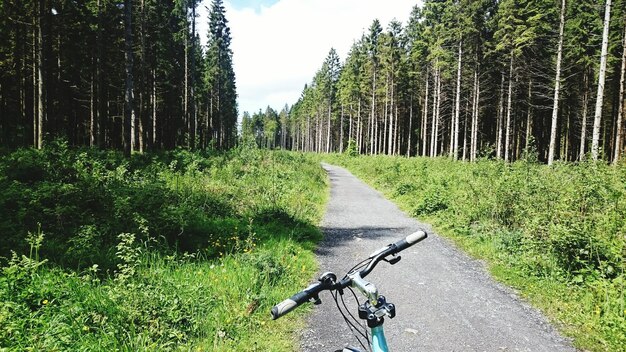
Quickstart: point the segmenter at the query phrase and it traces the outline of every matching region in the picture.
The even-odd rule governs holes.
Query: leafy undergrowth
[[[482,160],[475,163],[454,162],[448,159],[405,158],[384,156],[352,157],[341,155],[324,156],[328,162],[342,165],[398,203],[404,211],[434,225],[438,232],[450,237],[470,254],[487,261],[495,277],[518,289],[529,301],[546,312],[562,331],[573,338],[578,347],[594,351],[623,351],[626,345],[626,168],[590,163],[570,164],[558,163],[551,167],[525,160],[508,165],[501,162]]]
[[[299,154],[238,149],[225,153],[191,153],[182,151],[134,156],[129,160],[114,152],[68,149],[62,142],[41,151],[19,150],[0,158],[0,187],[5,190],[0,196],[0,230],[6,235],[0,246],[5,259],[0,259],[0,350],[75,350],[106,351],[117,350],[286,351],[294,349],[293,333],[301,324],[301,313],[289,316],[268,325],[270,307],[304,286],[317,267],[311,250],[321,235],[317,228],[327,195],[325,176],[319,165]]]

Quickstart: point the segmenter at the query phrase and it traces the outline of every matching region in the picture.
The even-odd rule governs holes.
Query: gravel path
[[[560,336],[541,314],[521,300],[514,291],[492,280],[481,262],[471,259],[446,240],[433,233],[430,227],[410,218],[393,204],[342,168],[323,164],[331,179],[331,196],[322,225],[325,238],[320,245],[317,253],[321,271],[333,271],[340,277],[354,264],[382,246],[396,241],[417,230],[425,230],[430,237],[403,252],[401,261],[394,266],[382,262],[368,278],[388,300],[396,305],[397,314],[395,318],[386,320],[385,330],[390,350],[396,352],[405,351],[575,351],[569,341]],[[315,307],[301,336],[301,346],[303,351],[332,351],[347,346],[360,347],[341,317],[329,293],[324,291],[320,296],[323,304]],[[347,300],[348,307],[356,315],[356,303]]]

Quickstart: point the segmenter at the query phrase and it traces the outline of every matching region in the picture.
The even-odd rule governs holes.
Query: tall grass
[[[594,351],[621,351],[626,347],[625,273],[626,267],[626,168],[592,163],[569,164],[558,163],[550,167],[526,160],[510,164],[487,160],[471,163],[455,162],[448,159],[405,158],[381,156],[360,157],[328,156],[325,160],[344,166],[389,196],[411,215],[434,224],[438,231],[450,237],[473,255],[487,260],[496,277],[516,287],[532,302],[548,313],[565,333],[574,337],[577,346]]]
[[[311,250],[320,236],[317,227],[327,195],[326,178],[319,165],[300,154],[241,149],[225,153],[192,153],[180,150],[162,154],[138,155],[129,160],[116,153],[91,150],[72,150],[60,142],[43,151],[21,150],[6,155],[0,161],[0,186],[7,190],[0,197],[0,228],[8,234],[1,248],[6,259],[0,261],[0,350],[28,350],[151,351],[155,350],[276,351],[295,350],[293,332],[301,323],[301,314],[294,314],[275,324],[267,324],[270,306],[304,286],[317,267]]]

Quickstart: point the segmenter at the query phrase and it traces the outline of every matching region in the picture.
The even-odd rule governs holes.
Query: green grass
[[[180,150],[161,154],[137,155],[128,160],[117,153],[84,149],[74,150],[58,143],[42,151],[24,149],[9,153],[0,160],[0,186],[7,191],[0,195],[1,228],[7,235],[0,248],[6,259],[0,261],[0,350],[91,351],[196,351],[289,351],[297,349],[293,334],[302,324],[303,309],[275,322],[270,322],[270,307],[305,286],[317,268],[312,250],[321,235],[317,227],[327,198],[326,176],[317,163],[302,154],[239,149],[224,153],[192,153]]]
[[[271,306],[304,285],[316,263],[310,253],[291,241],[283,240],[262,245],[248,252],[229,255],[217,260],[209,261],[183,256],[163,256],[153,253],[139,254],[140,262],[131,276],[100,279],[95,272],[74,273],[54,268],[43,267],[28,269],[29,265],[18,261],[5,268],[5,279],[18,283],[20,287],[4,288],[3,303],[0,315],[0,345],[8,350],[52,351],[57,350],[114,350],[146,350],[289,351],[294,349],[291,332],[301,324],[298,313],[276,323],[270,323],[268,313]]]
[[[576,347],[592,351],[624,351],[626,344],[626,306],[625,302],[626,260],[626,168],[590,163],[572,164],[558,163],[551,167],[524,160],[508,165],[501,162],[481,160],[476,163],[455,162],[449,159],[404,158],[383,156],[353,157],[342,155],[328,155],[323,160],[343,166],[399,204],[403,210],[421,220],[433,224],[437,232],[451,239],[472,256],[486,260],[493,275],[499,280],[517,289],[530,302],[544,311],[561,331],[574,338]]]

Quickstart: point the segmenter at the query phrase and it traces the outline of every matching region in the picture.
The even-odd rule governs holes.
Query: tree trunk
[[[190,90],[189,94],[190,106],[191,133],[190,134],[191,144],[191,148],[196,149],[197,129],[198,131],[197,124],[198,124],[197,111],[195,96],[195,89],[196,79],[195,75],[196,65],[195,59],[196,49],[196,1],[194,0],[192,3],[192,20],[191,24],[192,30],[191,36],[192,40],[191,43],[190,82]]]
[[[474,161],[475,157],[474,153],[476,141],[474,132],[476,127],[475,122],[475,115],[477,95],[477,88],[478,70],[476,67],[474,70],[474,79],[472,97],[472,114],[471,119],[470,136],[469,159],[470,161]]]
[[[392,95],[393,117],[392,115],[393,121],[393,128],[392,132],[393,140],[392,149],[394,150],[393,155],[400,155],[400,149],[399,145],[400,139],[399,127],[398,114],[398,106],[397,99],[395,95],[395,87],[394,89],[394,94]]]
[[[19,95],[19,123],[24,125],[25,128],[29,123],[26,116],[26,49],[25,47],[27,42],[26,35],[23,31],[23,25],[19,24],[16,29],[17,31],[16,38],[19,38],[19,43],[16,43],[16,55],[15,53],[16,60],[20,63],[16,63],[17,67],[16,71],[17,75],[17,80]],[[6,108],[6,93],[3,94],[3,89],[7,88],[5,83],[5,85],[0,84],[0,116],[6,116],[5,110]],[[29,144],[26,133],[25,134],[19,144],[25,145]],[[0,127],[4,132],[9,130],[3,126],[4,121],[0,121]],[[6,144],[6,139],[0,142]]]
[[[392,75],[391,82],[391,97],[389,113],[389,134],[388,149],[389,149],[388,153],[391,155],[395,155],[395,145],[396,135],[395,130],[397,127],[395,119],[395,114],[397,106],[395,103],[395,92],[394,79]]]
[[[306,121],[306,125],[305,132],[306,134],[304,139],[305,149],[307,151],[311,151],[311,129],[310,116],[307,116]]]
[[[436,157],[438,154],[438,140],[439,134],[440,116],[441,94],[441,73],[439,68],[437,71],[437,84],[436,88],[437,92],[437,97],[436,101],[437,101],[435,112],[436,112],[435,119],[434,137],[433,150],[433,157]]]
[[[499,100],[498,111],[497,116],[497,130],[496,153],[496,159],[502,159],[502,148],[503,130],[504,100],[504,89],[505,77],[503,73],[501,75],[501,80]]]
[[[125,116],[125,130],[124,132],[126,137],[125,152],[126,156],[130,156],[134,150],[135,122],[135,117],[133,83],[133,55],[132,32],[132,23],[131,19],[132,13],[132,0],[125,0],[124,3],[125,29],[125,61],[126,65],[125,104],[124,114]]]
[[[343,153],[343,145],[344,125],[344,120],[343,116],[344,112],[344,105],[342,102],[341,106],[340,119],[340,127],[339,146],[339,153]]]
[[[513,52],[511,52],[510,64],[509,71],[509,81],[507,103],[506,125],[505,132],[504,159],[506,163],[509,161],[510,147],[511,125],[511,111],[512,103],[513,81]]]
[[[390,91],[389,86],[390,86],[389,79],[389,74],[387,74],[385,89],[385,102],[383,114],[383,124],[382,139],[381,137],[382,143],[382,153],[390,153],[390,150],[386,150],[387,146],[388,130],[390,134],[391,127],[389,128],[387,121],[390,120],[389,115],[390,115],[389,102],[390,101],[389,96]],[[389,142],[392,140],[389,138]]]
[[[394,95],[393,76],[391,79],[390,100],[390,104],[388,112],[389,112],[389,129],[387,145],[387,151],[389,155],[393,154],[394,128],[394,119],[393,115],[394,105]]]
[[[38,19],[37,34],[37,77],[38,75],[37,84],[37,129],[36,148],[40,149],[43,147],[44,123],[47,119],[47,105],[46,101],[47,97],[46,83],[46,70],[45,72],[47,58],[45,56],[46,50],[44,50],[44,40],[46,40],[47,33],[44,33],[44,25],[47,8],[46,7],[47,0],[40,0],[39,3]]]
[[[557,52],[556,72],[553,104],[552,119],[550,141],[548,159],[548,166],[553,163],[555,155],[558,115],[559,104],[560,82],[562,54],[564,30],[566,0],[562,0],[560,16],[559,41]]]
[[[330,153],[331,147],[331,122],[332,104],[330,100],[329,99],[328,112],[328,127],[327,132],[326,149],[326,153]]]
[[[470,141],[471,139],[470,154],[470,161],[475,161],[477,156],[478,136],[478,116],[479,112],[480,92],[480,81],[478,73],[479,70],[477,66],[474,73],[474,91],[473,98],[472,115],[471,134]]]
[[[462,66],[462,40],[460,40],[458,46],[458,60],[457,77],[456,96],[456,100],[454,121],[454,125],[453,130],[454,130],[453,143],[453,159],[458,161],[458,155],[459,131],[460,109],[461,88]]]
[[[579,152],[579,161],[582,161],[584,159],[586,151],[586,147],[587,117],[589,101],[589,69],[586,69],[583,74],[583,85],[584,89],[582,105],[581,128],[581,136]]]
[[[611,0],[606,0],[605,11],[605,16],[603,32],[600,66],[598,80],[598,87],[594,120],[591,154],[594,161],[598,160],[600,150],[599,146],[603,103],[605,81],[608,50],[608,39],[610,20]]]
[[[32,35],[33,41],[32,49],[33,47],[32,56],[32,95],[33,101],[32,100],[33,133],[33,148],[39,148],[38,139],[39,132],[38,131],[39,126],[38,125],[39,117],[38,108],[38,83],[37,85],[38,77],[38,52],[39,54],[38,45],[38,26],[39,16],[37,15],[33,17],[33,31]]]
[[[478,134],[479,128],[480,109],[479,111],[480,104],[481,88],[480,75],[478,75],[477,80],[477,84],[476,99],[474,117],[474,139],[475,143],[474,144],[474,148],[473,153],[474,159],[476,161],[479,142]]]
[[[393,137],[393,146],[392,144],[393,151],[393,155],[399,155],[400,153],[400,146],[399,148],[400,140],[399,128],[398,119],[398,106],[396,103],[394,106],[394,117],[393,115],[394,123],[394,127],[392,135]]]
[[[527,100],[528,98],[528,108],[526,125],[526,129],[525,148],[527,151],[530,146],[530,140],[532,132],[533,117],[532,114],[532,80],[533,79],[529,80],[528,93]]]
[[[426,80],[425,90],[424,105],[422,121],[422,155],[423,157],[427,156],[427,146],[428,132],[427,134],[428,121],[429,87],[429,70],[427,69],[426,73],[426,77],[425,82]],[[419,153],[419,150],[416,152]]]
[[[376,77],[376,68],[374,68],[372,86],[371,110],[370,123],[371,127],[370,138],[370,154],[374,154],[374,147],[375,149],[374,140],[374,131],[375,109],[375,105]]]
[[[622,152],[622,134],[624,114],[625,107],[624,106],[624,97],[626,69],[626,21],[625,26],[623,42],[623,49],[621,70],[620,79],[619,108],[618,115],[616,123],[616,130],[614,150],[613,163],[615,166],[618,163]]]
[[[349,108],[349,117],[348,136],[348,142],[351,140],[353,140],[353,111],[354,111],[352,103],[350,103]]]
[[[146,121],[146,114],[148,110],[147,101],[150,100],[147,87],[146,58],[146,34],[145,21],[146,23],[145,14],[145,0],[140,1],[139,21],[140,25],[139,34],[140,40],[139,55],[140,59],[139,70],[139,86],[138,90],[139,100],[137,117],[136,122],[138,127],[137,136],[138,149],[141,154],[146,150],[144,131],[144,125]]]
[[[468,121],[469,103],[469,99],[466,103],[465,115],[463,127],[464,127],[463,140],[463,147],[462,145],[463,150],[462,159],[464,162],[466,161],[468,156],[467,149],[468,135],[467,137],[469,123],[473,124],[473,109],[472,112],[472,117],[471,115],[472,122]],[[470,132],[471,134],[471,129]]]
[[[153,148],[157,146],[157,108],[158,104],[157,97],[157,90],[156,73],[156,69],[153,69],[152,74],[153,81],[152,82],[152,144]]]
[[[430,157],[435,157],[437,147],[436,144],[436,139],[438,120],[437,122],[438,116],[437,112],[438,108],[439,80],[439,68],[435,68],[434,78],[433,97],[432,125],[431,130],[430,153]],[[435,67],[438,65],[436,63]]]
[[[107,122],[107,115],[104,78],[105,78],[103,71],[102,64],[104,53],[104,40],[103,36],[104,30],[102,7],[101,0],[97,1],[98,14],[96,36],[97,45],[96,54],[96,86],[97,94],[96,98],[97,102],[97,112],[96,131],[97,145],[101,148],[105,148],[107,128],[106,130]]]
[[[360,96],[358,100],[357,117],[357,133],[356,133],[358,141],[357,142],[359,154],[361,154],[363,150],[362,147],[363,136],[362,135],[363,131],[361,119],[361,106],[362,102]]]
[[[92,70],[90,86],[90,110],[89,133],[89,146],[94,147],[96,142],[95,133],[96,132],[95,127],[95,123],[97,120],[96,114],[95,99],[95,75]],[[92,62],[94,61],[92,57]]]
[[[412,130],[413,112],[413,97],[412,94],[410,98],[409,117],[408,135],[407,150],[407,158],[410,157],[411,145]]]
[[[184,124],[187,134],[187,148],[191,147],[191,127],[189,115],[189,34],[187,20],[188,22],[187,5],[188,4],[184,4],[184,15],[185,19],[183,29],[182,27],[183,33],[184,59],[183,60],[184,64],[183,85],[183,114]]]
[[[454,137],[455,131],[454,133],[455,123],[456,101],[456,95],[453,95],[453,99],[452,106],[453,107],[450,118],[449,133],[449,140],[448,157],[453,158],[454,144]]]
[[[563,132],[562,143],[562,151],[561,155],[562,155],[564,160],[567,160],[569,153],[568,154],[570,141],[569,138],[570,132],[570,111],[567,111],[565,131]]]
[[[376,117],[373,122],[373,139],[374,137],[373,144],[374,147],[373,154],[376,155],[379,153],[380,142],[379,133],[379,119],[380,118]]]

